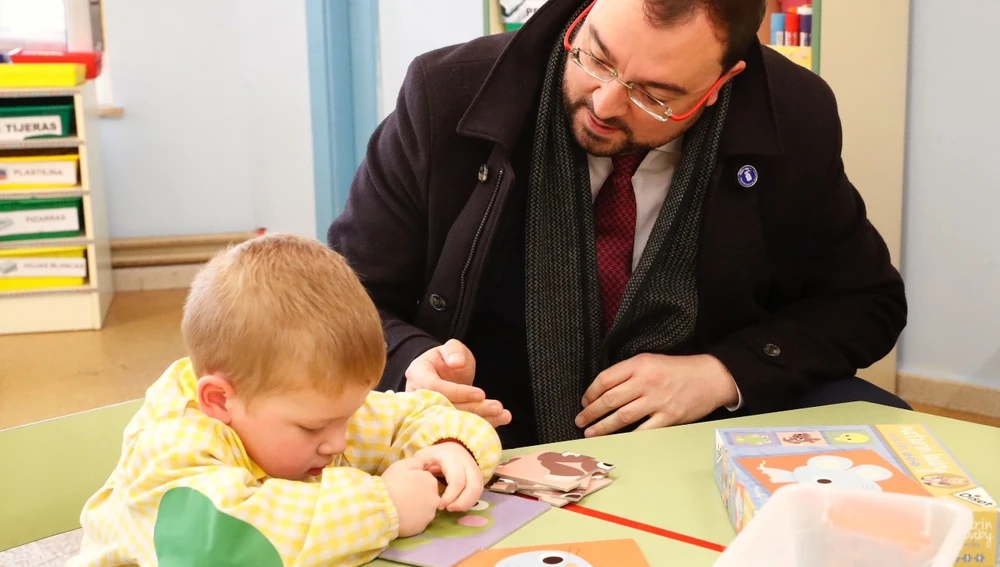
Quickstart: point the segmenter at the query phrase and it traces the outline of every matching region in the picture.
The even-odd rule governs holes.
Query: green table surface
[[[864,403],[851,403],[555,444],[542,447],[582,453],[616,465],[613,485],[586,498],[581,504],[586,507],[727,546],[736,535],[723,507],[712,473],[715,429],[721,427],[838,425],[885,423],[919,423],[928,426],[966,469],[992,495],[1000,494],[1000,429],[945,418]],[[86,499],[101,486],[116,463],[120,453],[122,430],[142,402],[135,401],[0,431],[0,551],[79,527],[79,514]],[[564,510],[552,510],[499,544],[504,547],[631,537],[638,541],[653,565],[711,565],[718,553]],[[534,447],[504,452],[507,456],[539,449]]]
[[[1000,496],[1000,429],[932,415],[860,402],[688,425],[678,427],[555,444],[548,447],[584,454],[615,465],[614,484],[587,497],[580,505],[725,546],[735,538],[736,532],[729,520],[714,480],[713,469],[716,428],[728,427],[885,424],[924,424],[936,435],[964,468],[994,497]],[[539,447],[508,452],[512,454],[534,451]]]

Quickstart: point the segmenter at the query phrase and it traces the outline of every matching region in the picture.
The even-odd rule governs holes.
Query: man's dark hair
[[[694,17],[698,10],[704,10],[708,16],[725,46],[721,62],[724,72],[740,61],[756,36],[766,12],[766,0],[645,0],[645,14],[652,24],[659,26],[669,26],[685,23]]]

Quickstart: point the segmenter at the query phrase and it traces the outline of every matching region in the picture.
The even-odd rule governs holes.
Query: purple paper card
[[[441,512],[422,534],[413,537],[397,539],[378,557],[396,562],[421,567],[452,567],[479,551],[492,546],[551,508],[550,504],[517,496],[484,491],[479,501],[470,511],[462,513]]]

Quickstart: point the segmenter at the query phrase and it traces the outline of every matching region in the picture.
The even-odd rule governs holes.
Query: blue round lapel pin
[[[751,165],[745,165],[740,168],[737,175],[738,181],[743,187],[748,188],[752,187],[758,182],[758,173],[755,167]]]

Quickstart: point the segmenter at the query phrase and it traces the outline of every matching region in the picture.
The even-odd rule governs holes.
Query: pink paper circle
[[[458,519],[458,524],[468,527],[480,527],[484,526],[489,523],[487,517],[472,515],[467,515]]]

